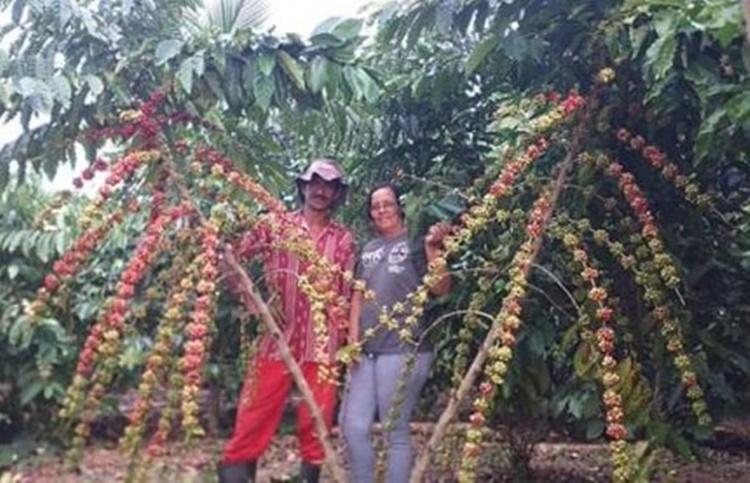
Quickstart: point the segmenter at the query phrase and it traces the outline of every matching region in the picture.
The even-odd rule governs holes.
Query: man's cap
[[[335,161],[324,158],[314,160],[305,171],[296,178],[297,182],[308,182],[312,180],[313,175],[317,175],[326,181],[339,181],[342,185],[346,186],[344,179],[344,173],[340,166]]]

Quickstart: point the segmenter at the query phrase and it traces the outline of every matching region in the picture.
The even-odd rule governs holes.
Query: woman
[[[416,364],[410,372],[404,396],[397,413],[398,417],[388,435],[387,483],[407,482],[413,461],[409,423],[411,415],[427,377],[433,357],[429,343],[421,338],[424,328],[422,321],[415,328],[411,339],[419,344],[403,343],[397,330],[387,330],[379,324],[383,308],[389,316],[395,303],[406,303],[406,295],[412,292],[420,285],[427,265],[441,255],[443,238],[452,230],[448,223],[439,223],[430,228],[422,246],[412,246],[409,242],[403,212],[396,189],[389,184],[372,189],[368,196],[368,215],[378,235],[365,245],[358,263],[357,278],[365,281],[367,288],[375,292],[375,300],[365,301],[361,292],[355,292],[352,299],[350,322],[350,343],[361,343],[362,354],[353,366],[342,408],[341,425],[347,447],[353,482],[366,483],[374,481],[375,458],[371,436],[371,427],[377,412],[382,423],[387,420],[407,356],[416,350]],[[434,295],[444,295],[450,290],[451,280],[445,272],[431,289]],[[393,318],[401,328],[409,314],[408,308]],[[371,328],[376,328],[375,335],[361,340],[361,335]]]

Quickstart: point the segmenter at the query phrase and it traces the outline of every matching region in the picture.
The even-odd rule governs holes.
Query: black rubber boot
[[[220,463],[218,469],[219,483],[254,483],[256,480],[256,463],[252,462],[250,463],[240,463],[230,464]]]
[[[318,483],[320,477],[321,467],[322,466],[303,462],[301,467],[300,478],[302,483]]]

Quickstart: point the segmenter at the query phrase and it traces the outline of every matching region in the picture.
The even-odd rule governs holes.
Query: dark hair
[[[394,195],[399,214],[402,221],[405,219],[405,213],[402,206],[401,201],[401,195],[399,190],[394,184],[388,183],[384,183],[375,186],[368,191],[367,200],[367,215],[368,219],[372,221],[373,219],[371,211],[372,199],[375,192],[382,189],[390,189]]]

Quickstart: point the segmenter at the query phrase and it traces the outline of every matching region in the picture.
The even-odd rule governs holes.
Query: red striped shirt
[[[277,248],[284,234],[264,224],[242,236],[239,246],[239,256],[246,259],[262,255],[265,285],[268,289],[266,300],[281,328],[295,358],[299,362],[320,361],[316,349],[312,312],[309,299],[299,287],[298,274],[307,274],[310,265],[288,250]],[[331,287],[337,297],[326,305],[327,340],[325,344],[328,361],[332,361],[343,340],[348,323],[348,311],[340,309],[348,307],[352,286],[343,279],[342,271],[352,271],[354,263],[354,241],[350,232],[339,223],[329,222],[315,240],[315,250],[337,269]],[[277,344],[265,331],[259,347],[261,358],[280,360]],[[311,240],[312,236],[300,211],[291,214],[291,222]]]

